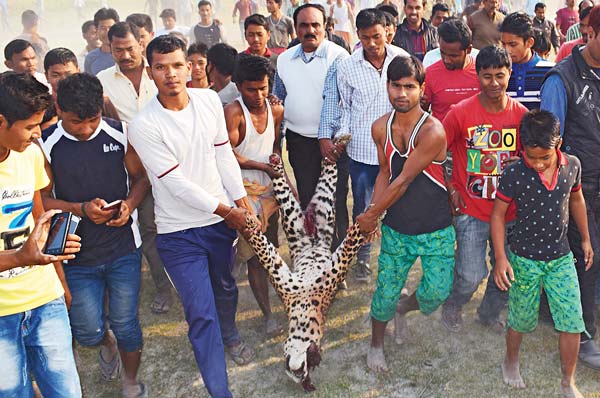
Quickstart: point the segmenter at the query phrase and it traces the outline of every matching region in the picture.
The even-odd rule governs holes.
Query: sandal
[[[173,300],[171,290],[162,291],[158,292],[150,306],[151,312],[155,314],[161,314],[165,313],[169,311]]]
[[[242,341],[238,345],[231,347],[227,347],[226,349],[231,358],[236,364],[241,366],[245,365],[249,363],[253,360],[254,356],[254,351]]]
[[[122,369],[122,365],[119,353],[117,352],[113,358],[108,362],[103,358],[101,350],[99,352],[99,362],[102,379],[105,381],[112,381],[117,379],[120,377]]]
[[[138,383],[137,387],[139,387],[139,392],[135,393],[132,395],[124,390],[123,388],[122,394],[122,398],[148,398],[148,391],[145,385],[146,384],[139,382],[141,383]]]

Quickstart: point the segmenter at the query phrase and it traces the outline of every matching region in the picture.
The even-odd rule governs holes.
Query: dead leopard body
[[[280,157],[275,154],[270,157],[270,165],[280,176],[273,179],[274,194],[280,206],[282,224],[286,234],[293,265],[293,272],[281,258],[273,245],[269,243],[264,235],[256,232],[246,237],[264,268],[268,271],[270,280],[284,303],[289,322],[287,338],[284,343],[284,360],[286,372],[295,382],[300,383],[306,391],[313,391],[316,387],[311,383],[309,372],[321,362],[320,345],[324,330],[326,312],[338,289],[338,285],[344,280],[350,264],[364,241],[357,224],[351,225],[345,239],[332,254],[331,250],[335,221],[335,190],[337,179],[337,165],[322,161],[321,175],[313,197],[304,214],[284,177],[284,168]],[[336,144],[345,146],[349,140],[349,136],[344,136],[336,140]],[[250,218],[248,228],[254,229]]]

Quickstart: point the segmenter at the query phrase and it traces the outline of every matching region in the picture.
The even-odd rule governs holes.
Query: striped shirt
[[[507,94],[511,97],[518,101],[530,110],[540,108],[540,92],[543,81],[546,74],[555,64],[552,62],[544,60],[535,53],[529,62],[521,64],[512,63],[512,72],[507,89]]]
[[[378,165],[377,149],[371,134],[371,126],[374,121],[392,109],[387,92],[387,69],[391,61],[397,56],[409,56],[407,52],[400,48],[394,46],[386,45],[386,57],[380,74],[371,63],[364,58],[363,48],[358,49],[348,58],[340,62],[337,68],[337,81],[341,102],[342,112],[340,134],[350,133],[352,137],[347,149],[349,157],[355,161],[371,165]]]

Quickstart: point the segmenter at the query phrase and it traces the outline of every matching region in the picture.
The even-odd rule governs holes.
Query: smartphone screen
[[[63,212],[52,216],[50,230],[45,251],[46,254],[59,255],[63,254],[65,247],[67,234],[69,229],[71,216],[70,212]]]

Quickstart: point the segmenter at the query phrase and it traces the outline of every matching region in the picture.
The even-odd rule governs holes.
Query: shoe
[[[461,329],[463,324],[462,315],[462,311],[459,307],[452,305],[442,305],[442,323],[445,328],[449,331],[453,333],[458,333]]]
[[[370,281],[370,277],[371,271],[368,263],[364,261],[361,260],[356,263],[354,270],[354,274],[355,280],[360,282],[367,283]]]
[[[600,351],[594,340],[591,339],[580,343],[579,360],[583,365],[596,370],[600,370]]]
[[[504,334],[506,330],[506,326],[504,322],[498,319],[490,322],[491,321],[485,321],[480,318],[481,317],[476,317],[476,322],[492,331],[494,333],[498,335],[502,335]]]

